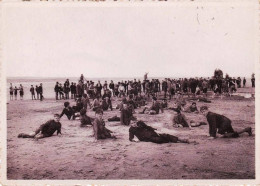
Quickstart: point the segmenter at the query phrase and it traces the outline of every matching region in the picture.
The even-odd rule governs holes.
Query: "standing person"
[[[216,134],[217,133],[218,133],[224,136],[222,137],[230,138],[234,138],[239,137],[239,134],[246,132],[250,135],[248,136],[252,136],[252,128],[250,127],[248,127],[240,131],[234,131],[233,127],[232,129],[231,121],[230,119],[222,115],[214,113],[209,111],[207,106],[202,106],[200,109],[201,113],[206,117],[209,125],[209,130],[210,138],[208,139],[213,139],[217,137]]]
[[[32,99],[36,100],[35,95],[35,87],[34,89],[33,85],[31,85],[30,92],[31,92],[32,100],[34,100]]]
[[[60,99],[64,99],[64,95],[63,90],[64,90],[62,84],[60,82],[59,86],[59,90],[58,88],[59,92],[59,97]]]
[[[71,93],[71,99],[75,99],[76,95],[76,83],[74,83],[72,82],[70,87]]]
[[[164,98],[166,98],[167,90],[168,86],[167,88],[167,80],[165,77],[165,81],[162,82],[162,90],[164,93]]]
[[[126,80],[124,84],[124,90],[125,88],[124,92],[125,90],[126,95],[128,95],[128,86],[129,84]]]
[[[243,88],[245,88],[246,82],[245,76],[243,79]]]
[[[63,89],[64,87],[65,99],[69,99],[69,94],[70,90],[69,86],[65,81],[64,85]]]
[[[58,100],[59,90],[59,82],[56,82],[55,88],[54,88],[56,100]]]
[[[14,90],[11,82],[10,84],[10,89],[9,87],[10,91],[10,100],[13,100],[13,96]]]
[[[146,72],[144,76],[144,80],[146,81],[148,77],[148,73]]]
[[[251,79],[252,87],[255,87],[255,74],[253,72]]]
[[[206,97],[207,97],[207,92],[208,84],[205,78],[202,83],[203,96]]]
[[[36,88],[35,88],[37,96],[37,101],[39,98],[39,93],[40,95],[39,90],[38,84],[37,86],[36,84]]]
[[[114,91],[115,86],[112,80],[111,81],[109,85],[110,90],[111,89],[113,96],[115,96]]]
[[[24,92],[23,87],[21,83],[19,89],[20,96],[20,100],[24,100],[23,99]]]
[[[83,83],[82,83],[80,79],[76,87],[77,97],[80,98],[81,98],[84,93]]]
[[[97,92],[100,98],[102,96],[101,93],[102,88],[103,88],[101,83],[100,82],[99,80],[97,84],[96,83]]]
[[[105,91],[108,87],[107,81],[106,80],[103,86],[103,87]]]
[[[44,97],[43,94],[43,90],[42,83],[40,83],[39,90],[40,97],[40,101],[42,101]]]
[[[17,94],[19,89],[15,86],[14,91],[15,100],[17,100]]]

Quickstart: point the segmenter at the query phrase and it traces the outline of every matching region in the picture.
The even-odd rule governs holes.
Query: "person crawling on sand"
[[[88,125],[92,125],[92,123],[94,120],[94,118],[92,118],[88,116],[87,117],[86,111],[87,110],[83,108],[80,112],[80,119],[81,125],[79,126],[83,127]]]
[[[113,132],[111,131],[105,127],[105,123],[103,119],[103,110],[99,108],[99,109],[96,110],[95,119],[93,122],[93,127],[95,140],[93,141],[95,142],[100,139],[115,138],[117,138],[111,134]]]
[[[64,108],[65,107],[60,115],[60,118],[65,114],[70,121],[71,117],[73,120],[76,118],[75,111],[74,109],[70,107],[70,103],[69,102],[65,102],[64,104]]]
[[[173,121],[173,126],[178,128],[181,127],[181,128],[184,127],[189,127],[191,130],[191,127],[197,127],[202,125],[206,125],[206,123],[202,122],[198,123],[192,122],[189,123],[186,118],[184,114],[182,114],[180,109],[178,109],[177,110],[176,109],[177,115],[174,116]]]
[[[134,138],[135,136],[137,137],[139,141],[149,142],[158,143],[156,144],[169,143],[190,143],[190,141],[186,139],[181,139],[175,136],[168,134],[164,134],[166,133],[160,134],[155,132],[156,129],[147,125],[142,121],[138,121],[135,123],[133,123],[129,129],[129,139],[131,142],[135,142]]]
[[[147,108],[148,110],[148,112],[147,113],[151,115],[158,114],[159,114],[160,109],[163,114],[164,111],[162,107],[160,102],[156,100],[158,99],[155,97],[153,97],[153,102],[151,107],[149,108],[146,106],[140,114],[144,114]]]
[[[191,113],[199,113],[198,109],[195,102],[192,102],[192,105],[187,108],[186,108],[184,112]]]
[[[57,135],[60,134],[61,134],[61,126],[59,114],[55,114],[54,117],[54,119],[48,121],[44,124],[43,124],[34,132],[30,134],[20,133],[18,136],[18,138],[33,138],[38,139],[52,136],[57,130]]]
[[[248,136],[252,136],[252,128],[250,127],[248,127],[240,131],[234,131],[233,127],[232,129],[231,121],[230,119],[222,115],[214,113],[209,111],[207,106],[202,106],[200,109],[200,111],[207,119],[209,126],[209,132],[210,136],[209,139],[213,139],[217,137],[216,133],[222,134],[224,138],[234,138],[239,137],[239,134],[246,132],[250,135]]]

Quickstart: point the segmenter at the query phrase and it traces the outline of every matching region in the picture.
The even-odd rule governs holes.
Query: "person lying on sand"
[[[197,123],[195,122],[191,122],[189,123],[186,118],[184,114],[182,114],[180,109],[178,109],[176,110],[177,114],[177,115],[174,116],[173,121],[173,126],[178,128],[181,127],[181,128],[184,127],[189,127],[191,130],[191,127],[198,127],[202,125],[206,125],[206,123],[202,122]]]
[[[111,131],[105,127],[105,123],[103,119],[103,110],[99,108],[99,109],[96,110],[95,119],[92,124],[93,124],[94,135],[95,139],[94,142],[95,142],[100,139],[115,138],[117,138],[111,134],[113,132]]]
[[[209,139],[213,139],[217,137],[216,134],[217,132],[222,135],[226,138],[234,138],[239,137],[239,134],[246,132],[250,135],[248,136],[252,136],[252,128],[250,127],[248,127],[240,131],[234,131],[233,127],[232,129],[231,121],[230,119],[222,115],[214,113],[209,111],[207,106],[202,106],[200,109],[200,111],[207,119],[209,126],[209,132],[210,136]]]
[[[186,139],[181,139],[175,136],[168,134],[159,134],[155,132],[156,129],[147,125],[142,121],[137,121],[136,123],[132,124],[130,128],[129,129],[129,140],[132,142],[136,142],[134,139],[135,135],[137,137],[139,141],[149,142],[158,143],[156,144],[167,143],[190,143],[190,141]]]
[[[18,136],[18,138],[34,138],[38,139],[52,136],[57,130],[57,135],[60,134],[61,134],[61,123],[59,121],[60,119],[59,114],[55,114],[54,117],[54,119],[52,120],[47,121],[46,123],[41,125],[36,131],[30,134],[20,133]]]
[[[200,102],[211,103],[211,101],[206,98],[202,97],[198,97],[196,98],[190,98],[186,99],[190,101],[191,100],[192,100]]]
[[[147,108],[148,110],[149,111],[145,113],[152,115],[157,114],[159,114],[160,109],[163,114],[164,111],[162,107],[160,102],[156,100],[158,99],[155,97],[151,98],[153,99],[153,102],[151,107],[149,109],[147,106],[143,109],[144,110],[140,112],[140,114],[144,114]]]
[[[186,108],[184,112],[191,113],[199,113],[198,109],[195,102],[192,102],[192,105],[187,108]]]

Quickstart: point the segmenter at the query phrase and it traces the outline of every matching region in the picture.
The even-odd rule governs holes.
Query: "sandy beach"
[[[219,138],[212,140],[208,140],[208,125],[201,126],[193,129],[179,128],[172,127],[172,119],[175,113],[174,111],[168,110],[158,115],[154,115],[136,114],[143,109],[141,108],[136,109],[135,117],[139,120],[143,120],[149,125],[157,129],[157,133],[168,133],[180,137],[192,140],[196,140],[199,144],[184,144],[178,143],[156,144],[148,142],[130,142],[128,132],[129,126],[123,126],[118,122],[108,122],[107,118],[115,115],[119,116],[119,111],[115,109],[112,111],[104,111],[104,117],[107,128],[114,132],[117,139],[100,140],[96,143],[92,143],[94,139],[92,127],[88,127],[80,128],[80,120],[69,121],[64,115],[61,119],[62,127],[62,136],[55,136],[38,140],[32,139],[21,139],[16,137],[20,133],[27,133],[33,131],[40,125],[52,118],[54,113],[61,113],[63,106],[64,100],[45,99],[41,102],[36,100],[8,101],[7,108],[7,175],[8,179],[251,179],[255,178],[255,136],[250,137],[246,134],[242,134],[240,138],[229,139]],[[254,134],[255,124],[255,103],[254,98],[245,98],[238,96],[222,98],[216,98],[212,99],[212,103],[204,103],[198,102],[196,106],[208,105],[210,110],[217,113],[222,114],[230,118],[234,129],[241,129],[245,127],[252,127]],[[205,116],[199,114],[185,113],[186,117],[190,120],[206,122]],[[250,88],[241,88],[237,92],[249,92],[254,91]],[[113,108],[120,100],[112,100]],[[94,117],[94,111],[88,111],[88,115]],[[74,101],[70,100],[71,104],[74,105]]]

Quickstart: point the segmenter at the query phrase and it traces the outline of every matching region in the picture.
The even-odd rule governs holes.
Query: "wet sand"
[[[148,142],[130,142],[128,132],[129,126],[123,126],[118,122],[108,122],[107,118],[115,115],[119,116],[119,111],[115,109],[112,111],[104,111],[104,117],[107,128],[114,132],[117,139],[100,140],[94,144],[93,130],[91,126],[82,128],[81,129],[79,120],[69,121],[64,115],[61,119],[62,127],[62,136],[55,136],[38,140],[17,138],[18,133],[27,133],[33,131],[40,125],[51,119],[54,113],[61,113],[63,106],[64,100],[47,99],[42,102],[29,100],[17,101],[9,101],[7,105],[7,168],[8,166],[7,175],[8,179],[251,179],[255,178],[255,136],[250,137],[246,134],[242,134],[240,138],[230,139],[218,138],[214,140],[208,140],[208,125],[201,126],[193,129],[179,128],[174,128],[171,121],[175,113],[174,111],[167,110],[162,114],[156,115],[136,114],[143,109],[138,107],[134,116],[157,129],[157,133],[168,133],[180,137],[192,140],[196,140],[199,144],[186,144],[176,143],[156,144]],[[217,113],[222,114],[230,118],[234,129],[240,129],[251,126],[254,134],[255,124],[255,102],[253,98],[247,99],[237,96],[229,98],[216,98],[212,99],[212,103],[204,103],[198,102],[196,106],[208,105],[210,110]],[[186,117],[190,120],[206,122],[205,116],[199,114],[185,113]],[[88,111],[88,116],[94,116],[94,111]],[[244,92],[252,89],[248,88],[238,90]],[[113,107],[115,107],[118,100],[113,100]],[[76,103],[70,99],[71,105]]]

